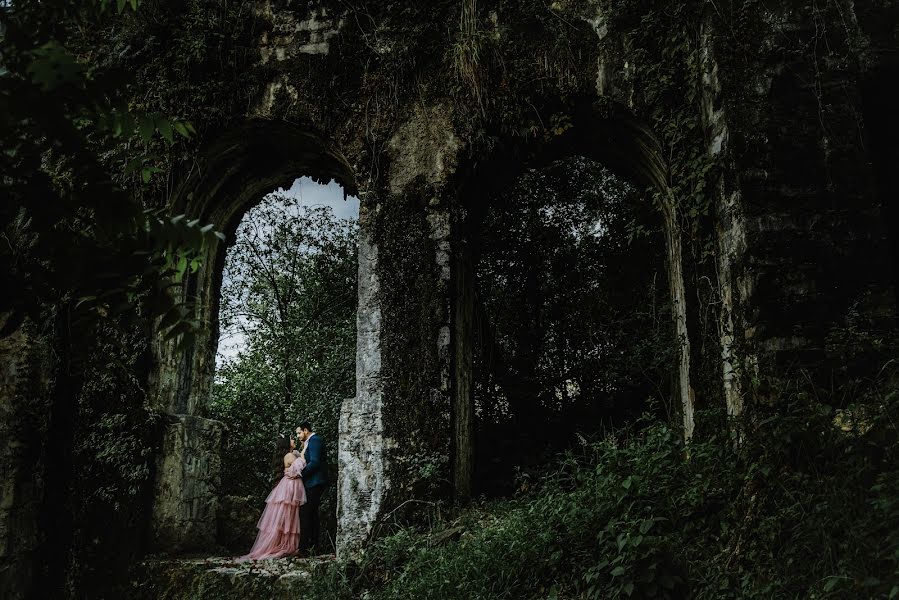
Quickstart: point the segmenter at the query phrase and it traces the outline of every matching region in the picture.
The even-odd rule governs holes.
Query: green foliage
[[[490,48],[492,40],[490,35],[479,28],[477,4],[477,0],[464,0],[461,4],[461,13],[459,21],[459,31],[458,38],[452,47],[452,63],[456,75],[476,105],[483,113],[486,94],[482,63],[486,59],[484,55]]]
[[[85,367],[84,382],[79,397],[79,410],[76,437],[76,453],[80,479],[86,485],[82,501],[89,505],[98,503],[106,510],[120,511],[140,493],[144,491],[143,486],[149,481],[155,452],[155,437],[160,417],[148,404],[143,384],[136,375],[138,365],[148,350],[142,331],[137,327],[117,328],[107,325],[98,331]]]
[[[474,397],[479,426],[480,490],[490,493],[510,488],[512,464],[527,469],[540,469],[544,457],[574,444],[579,434],[589,434],[631,420],[653,405],[665,419],[674,417],[669,397],[676,344],[669,307],[660,224],[650,199],[597,163],[580,157],[574,157],[523,174],[516,183],[493,201],[474,235],[476,260],[477,347],[475,357]],[[636,226],[642,228],[643,235],[630,236]]]
[[[161,415],[151,407],[141,375],[149,353],[146,321],[129,314],[103,320],[95,331],[95,336],[83,350],[85,355],[80,367],[83,381],[77,396],[77,409],[71,432],[73,449],[72,486],[65,499],[53,498],[73,515],[73,546],[67,554],[69,586],[89,597],[103,595],[95,591],[120,580],[139,551],[135,541],[143,538],[146,525],[146,499],[151,489],[162,424]],[[52,440],[56,451],[63,455],[62,440]],[[51,492],[58,494],[58,483]]]
[[[456,3],[450,35],[443,58],[445,71],[453,76],[444,83],[455,101],[455,119],[457,127],[471,137],[474,144],[490,145],[495,134],[526,138],[559,136],[564,130],[554,113],[580,95],[593,93],[596,78],[590,75],[595,69],[597,54],[596,34],[586,20],[562,14],[547,3],[518,1],[497,3],[471,0]],[[486,130],[478,126],[490,122]]]
[[[845,384],[854,397],[850,414],[817,401],[815,386],[802,376],[779,389],[777,401],[760,406],[729,426],[741,436],[737,445],[723,426],[695,438],[686,448],[678,430],[647,415],[614,434],[587,442],[552,463],[539,480],[525,478],[518,494],[505,500],[482,501],[455,513],[444,514],[427,526],[409,527],[374,542],[357,558],[318,569],[312,581],[320,597],[385,599],[422,598],[692,598],[706,600],[793,598],[825,599],[890,598],[899,594],[899,404],[899,370],[890,360],[861,386],[850,380]],[[839,354],[876,349],[895,354],[896,342],[869,335],[858,324],[847,347],[837,341],[845,332],[834,332],[831,351]],[[702,414],[702,423],[722,422],[722,414]]]
[[[796,397],[759,423],[737,451],[723,435],[691,443],[688,459],[678,432],[663,424],[646,421],[610,437],[585,444],[577,454],[571,454],[534,489],[508,500],[479,504],[434,526],[434,532],[406,529],[371,546],[356,562],[336,565],[314,579],[324,597],[419,598],[875,598],[895,596],[899,578],[899,503],[896,499],[899,395],[883,386],[879,408],[866,429],[847,432],[834,426],[830,409]],[[434,546],[435,532],[458,527],[464,531],[457,540]]]
[[[496,403],[509,402],[508,413],[516,413],[527,398],[540,405],[540,420],[550,411],[570,411],[575,403],[604,404],[603,413],[641,411],[640,405],[648,396],[662,402],[667,398],[664,388],[673,357],[663,349],[674,347],[667,305],[660,227],[650,203],[638,191],[598,164],[577,156],[526,174],[490,208],[478,234],[478,292],[490,329],[483,333],[481,357],[482,375],[477,396],[485,420],[503,420]],[[628,241],[628,233],[634,222],[645,228],[647,236]]]
[[[45,303],[67,304],[72,322],[87,330],[94,321],[139,309],[146,316],[165,315],[170,325],[184,324],[170,331],[172,335],[187,333],[191,326],[182,319],[187,312],[173,302],[170,287],[182,272],[181,262],[195,260],[203,244],[216,235],[210,226],[199,228],[197,222],[145,210],[139,199],[121,186],[105,162],[105,154],[136,139],[142,142],[136,146],[144,150],[158,132],[167,145],[174,141],[173,130],[188,138],[194,129],[190,122],[132,109],[128,102],[129,77],[121,70],[100,68],[68,47],[76,43],[68,26],[88,23],[109,25],[120,17],[107,10],[109,3],[48,2],[44,3],[16,3],[2,8],[4,30],[0,45],[0,129],[5,144],[0,159],[0,191],[6,199],[0,212],[0,227],[7,242],[0,253],[0,288],[15,291],[0,298],[0,311],[11,313],[3,329],[10,332],[26,317],[36,318]],[[150,164],[152,156],[139,150],[132,152],[125,173],[135,170],[146,183],[158,169]],[[126,3],[118,2],[119,14]],[[137,10],[138,1],[129,2]]]

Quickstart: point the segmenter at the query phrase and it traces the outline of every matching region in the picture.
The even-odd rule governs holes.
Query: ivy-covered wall
[[[781,6],[762,2],[730,2],[707,15],[715,92],[707,112],[720,121],[710,143],[718,152],[718,190],[720,211],[740,225],[731,228],[729,244],[739,246],[742,258],[735,262],[726,294],[735,299],[734,328],[738,367],[751,382],[756,401],[773,395],[782,376],[804,370],[820,385],[823,397],[845,357],[832,355],[829,342],[835,329],[854,328],[884,332],[892,326],[896,305],[890,244],[896,230],[890,215],[889,200],[877,192],[877,178],[871,166],[879,160],[870,142],[885,124],[883,117],[866,114],[865,79],[893,60],[887,48],[895,48],[897,33],[874,23],[896,22],[896,8],[882,3],[804,2]],[[879,87],[873,95],[887,93]]]

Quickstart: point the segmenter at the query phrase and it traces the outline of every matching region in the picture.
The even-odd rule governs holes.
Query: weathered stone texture
[[[165,430],[162,450],[157,466],[152,528],[153,546],[161,551],[176,552],[215,548],[217,535],[216,519],[221,468],[220,450],[224,428],[219,421],[181,415],[170,417]]]
[[[754,62],[744,66],[744,73],[726,73],[729,97],[725,97],[723,110],[714,110],[718,73],[713,69],[707,74],[710,103],[706,103],[710,135],[710,151],[725,146],[732,171],[724,177],[719,198],[719,223],[722,272],[727,276],[725,297],[738,324],[734,329],[746,363],[763,363],[766,376],[802,367],[814,370],[824,367],[824,343],[828,328],[845,324],[853,310],[866,319],[876,315],[882,327],[895,315],[895,302],[891,296],[889,245],[880,204],[872,190],[870,160],[865,151],[856,49],[852,45],[854,19],[851,7],[841,30],[821,30],[822,14],[807,6],[781,6],[760,13],[762,37]],[[726,36],[721,34],[716,52],[734,54]],[[825,47],[847,57],[841,61],[823,57]],[[814,49],[816,42],[821,44],[820,57]]]
[[[128,597],[139,600],[229,600],[291,598],[311,598],[309,581],[318,565],[328,561],[330,557],[313,559],[278,559],[239,564],[228,558],[213,558],[194,560],[151,560],[137,565],[131,574],[132,584],[128,592]]]
[[[461,143],[455,133],[450,117],[448,106],[439,104],[424,108],[416,106],[411,118],[400,126],[390,140],[388,148],[392,159],[390,167],[390,193],[398,195],[403,193],[406,187],[415,180],[430,186],[437,186],[443,184],[454,174]]]
[[[713,190],[714,195],[716,260],[720,305],[718,323],[718,336],[721,354],[721,377],[724,399],[728,415],[736,416],[741,414],[744,407],[745,381],[755,374],[754,367],[747,363],[746,354],[735,339],[735,331],[743,327],[741,309],[749,299],[736,284],[738,266],[744,261],[746,249],[745,228],[741,194],[730,186],[722,174]],[[714,39],[715,29],[712,19],[704,21],[701,40],[702,115],[709,155],[713,157],[728,157],[729,132],[726,112],[722,105],[722,89],[718,62],[715,55]]]
[[[386,463],[387,441],[383,421],[383,385],[381,379],[381,311],[379,303],[378,250],[364,226],[360,231],[358,250],[358,300],[357,323],[356,396],[343,401],[339,423],[337,493],[338,501],[337,514],[338,522],[337,545],[339,552],[356,550],[370,535],[381,512],[385,489],[391,484]],[[360,218],[364,223],[368,208],[364,206],[360,210]]]
[[[346,21],[341,17],[333,17],[326,7],[316,7],[311,10],[306,18],[299,18],[291,11],[275,9],[271,0],[256,3],[254,9],[257,15],[268,18],[271,23],[271,30],[262,32],[259,42],[261,62],[266,65],[270,60],[283,61],[294,58],[299,54],[327,54],[329,50],[329,40],[338,34]]]

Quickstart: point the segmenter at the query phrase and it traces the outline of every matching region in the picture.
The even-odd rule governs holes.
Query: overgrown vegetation
[[[321,598],[424,598],[689,598],[704,599],[753,598],[893,598],[899,595],[899,462],[899,394],[895,387],[897,371],[891,364],[852,408],[853,420],[814,400],[807,389],[782,395],[780,405],[762,414],[737,448],[723,430],[704,432],[686,449],[678,431],[653,419],[641,420],[605,438],[586,441],[540,480],[521,480],[521,492],[511,499],[481,503],[461,513],[435,520],[429,528],[401,529],[373,545],[354,561],[318,571],[314,581]],[[705,414],[702,422],[721,421],[720,415]]]
[[[76,330],[135,309],[151,316],[164,314],[175,335],[190,331],[184,307],[176,306],[169,289],[172,280],[178,281],[190,265],[195,270],[200,247],[215,235],[211,227],[200,228],[198,221],[170,218],[162,211],[148,211],[122,183],[124,176],[134,173],[145,184],[157,170],[147,164],[151,143],[172,144],[177,133],[188,139],[194,132],[192,123],[155,112],[134,109],[128,104],[127,90],[134,80],[122,69],[91,66],[67,47],[75,36],[59,23],[102,23],[111,28],[118,18],[106,1],[78,7],[64,1],[2,8],[0,115],[5,147],[0,159],[0,183],[6,202],[0,215],[0,230],[6,242],[0,255],[3,288],[18,290],[1,298],[0,311],[11,311],[0,332],[5,334],[15,329],[26,317],[41,320],[40,309],[49,301],[68,313],[68,325]],[[109,175],[105,153],[125,145],[133,145],[118,177]]]
[[[438,249],[442,236],[449,234],[448,220],[429,222],[428,199],[423,191],[407,192],[408,197],[381,206],[369,226],[379,256],[389,256],[391,261],[378,261],[377,270],[381,328],[379,343],[382,364],[380,376],[384,385],[383,396],[395,399],[385,403],[382,417],[385,429],[402,432],[416,442],[391,448],[391,479],[401,484],[394,490],[399,498],[431,497],[449,489],[446,466],[449,460],[448,440],[445,434],[450,423],[448,405],[442,402],[437,383],[421,374],[439,372],[438,344],[430,342],[441,326],[445,309],[439,285]]]
[[[97,330],[98,335],[88,347],[74,425],[73,487],[69,497],[59,501],[72,513],[73,548],[68,557],[67,588],[82,591],[86,596],[100,595],[109,583],[121,577],[121,573],[139,556],[139,546],[134,542],[144,540],[148,507],[146,499],[150,494],[163,419],[162,415],[151,406],[145,386],[139,375],[148,358],[147,334],[138,323],[127,326],[106,326]],[[102,524],[103,535],[98,535],[98,524]]]
[[[43,559],[35,564],[33,594],[52,598],[67,590],[88,590],[124,569],[122,564],[135,557],[143,531],[144,498],[151,475],[154,446],[154,413],[147,407],[145,376],[150,324],[159,317],[159,332],[185,342],[197,325],[189,319],[189,304],[177,285],[186,272],[197,269],[199,252],[219,234],[195,220],[150,209],[141,202],[140,191],[157,172],[148,161],[152,147],[165,149],[196,134],[191,122],[157,109],[129,104],[134,75],[116,65],[99,65],[81,48],[83,27],[117,28],[138,8],[139,1],[74,3],[60,0],[45,2],[0,2],[0,195],[4,199],[0,214],[0,338],[24,332],[29,345],[50,357],[32,377],[42,383],[13,391],[46,408],[39,425],[11,409],[8,416],[15,440],[35,459],[28,467],[31,485],[14,483],[9,496],[36,494],[38,508],[15,505],[14,510],[36,510],[40,521],[8,547],[27,546]],[[116,150],[126,150],[112,169],[108,155]],[[100,540],[96,533],[101,526],[109,535]],[[40,397],[42,387],[50,389],[49,398]]]
[[[153,318],[159,316],[174,335],[189,332],[188,311],[174,301],[167,284],[198,267],[196,247],[215,234],[198,223],[144,209],[163,205],[193,163],[199,141],[252,114],[265,84],[283,77],[302,91],[296,99],[281,89],[270,115],[332,132],[379,195],[389,188],[381,170],[386,143],[413,103],[447,102],[459,136],[475,156],[501,138],[552,138],[566,133],[571,103],[596,95],[598,62],[624,65],[606,91],[637,110],[663,145],[691,286],[691,335],[698,333],[697,390],[706,405],[720,404],[719,296],[713,211],[719,164],[708,156],[703,98],[704,25],[711,14],[720,69],[725,105],[734,135],[746,137],[734,173],[748,174],[803,158],[801,177],[816,168],[807,157],[823,152],[827,180],[806,199],[811,214],[860,181],[833,167],[853,152],[862,124],[845,96],[856,92],[849,78],[864,43],[856,23],[846,24],[843,2],[803,3],[796,13],[767,11],[760,0],[552,2],[327,3],[347,17],[327,56],[300,54],[281,63],[257,64],[259,40],[279,37],[278,27],[252,10],[253,2],[0,1],[0,180],[1,278],[0,335],[25,325],[49,357],[46,388],[53,388],[35,446],[35,484],[46,487],[37,554],[46,565],[35,577],[45,596],[88,594],[115,578],[143,547],[159,418],[146,397]],[[896,465],[895,347],[882,337],[871,338],[851,311],[823,349],[832,386],[813,375],[762,371],[746,422],[728,425],[720,412],[706,411],[690,449],[667,423],[644,420],[601,440],[586,441],[556,467],[539,468],[541,478],[522,475],[514,498],[482,503],[462,513],[435,512],[430,528],[396,529],[354,562],[336,566],[314,581],[323,597],[547,597],[846,598],[899,596],[899,508]],[[242,358],[222,369],[212,411],[232,426],[225,479],[231,493],[262,494],[269,484],[257,470],[273,429],[290,430],[298,415],[309,416],[331,440],[337,402],[349,392],[351,317],[341,312],[308,328],[284,312],[284,328],[259,331]],[[385,363],[399,366],[385,377],[387,396],[407,399],[388,406],[390,426],[426,427],[427,452],[405,447],[397,493],[417,497],[443,488],[447,453],[440,444],[450,416],[427,404],[438,384],[419,374],[437,372],[436,344],[430,343],[443,307],[429,217],[432,190],[418,190],[400,202],[380,203],[371,229],[394,262],[383,277]],[[663,363],[672,346],[643,338],[629,346],[630,313],[616,339],[626,352],[613,360],[578,363],[619,384],[645,358]],[[755,77],[773,65],[784,65],[778,111],[802,110],[803,117],[756,128],[747,115],[759,107]],[[767,159],[769,133],[821,127],[822,137],[798,135]],[[353,287],[348,276],[309,291],[308,300]],[[567,374],[565,360],[541,364],[542,382]],[[527,331],[535,319],[511,309],[508,330]],[[593,391],[583,400],[606,406],[627,396]],[[571,316],[558,327],[569,339],[582,334]],[[341,247],[334,272],[348,272],[347,247]],[[526,383],[530,374],[519,368],[512,377]],[[833,130],[850,132],[842,148]]]

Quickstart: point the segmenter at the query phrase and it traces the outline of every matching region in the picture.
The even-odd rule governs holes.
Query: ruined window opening
[[[235,552],[247,552],[255,535],[255,519],[273,483],[270,463],[274,438],[280,435],[294,436],[296,425],[307,419],[331,444],[330,462],[336,460],[337,424],[341,401],[355,393],[355,372],[357,239],[359,202],[355,197],[344,198],[343,190],[335,181],[323,186],[307,178],[300,178],[288,189],[277,189],[244,213],[227,250],[222,273],[219,338],[209,416],[224,422],[229,429],[222,455],[220,541]],[[321,511],[327,539],[335,539],[335,487],[331,485]],[[248,514],[247,522],[227,519],[228,514]],[[336,477],[336,463],[331,468]]]
[[[671,395],[675,360],[662,220],[648,193],[638,189],[597,162],[577,155],[523,173],[509,189],[491,199],[475,216],[477,223],[472,246],[476,293],[474,380],[473,392],[476,426],[475,479],[481,492],[491,495],[512,492],[516,469],[537,470],[554,454],[578,443],[579,437],[598,435],[649,410],[674,418]]]

